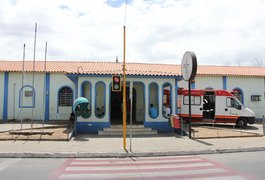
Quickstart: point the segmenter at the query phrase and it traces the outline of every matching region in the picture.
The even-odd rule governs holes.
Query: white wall
[[[3,105],[4,101],[3,103],[4,99],[4,73],[2,72],[0,72],[0,85],[1,83],[0,90],[0,119],[2,119],[3,115]]]
[[[8,119],[32,119],[39,120],[43,120],[45,112],[44,110],[43,97],[44,82],[45,74],[43,73],[35,73],[34,77],[35,99],[35,108],[19,108],[19,93],[22,86],[22,74],[20,73],[11,72],[9,75],[9,79],[8,94],[9,92],[8,101]],[[67,86],[71,87],[73,91],[73,95],[75,95],[75,86],[73,82],[62,73],[51,73],[50,76],[50,112],[49,117],[50,115],[50,120],[68,120],[72,110],[72,106],[66,107],[59,107],[57,113],[58,99],[58,90],[63,86]],[[24,80],[24,86],[26,85],[33,86],[33,73],[25,73]],[[24,106],[32,106],[31,97],[24,97],[23,102]],[[3,81],[2,73],[0,77],[0,82]],[[3,95],[3,86],[0,91]],[[1,95],[0,99],[3,103],[3,98]],[[23,90],[31,90],[28,87]],[[1,107],[4,105],[1,103]],[[0,111],[2,112],[3,107]]]
[[[38,120],[42,120],[44,116],[43,107],[43,97],[44,77],[44,73],[35,73],[34,78],[35,100],[35,106],[34,108],[19,108],[19,93],[22,87],[22,73],[10,72],[9,75],[8,96],[8,119],[33,119],[31,118]],[[24,80],[24,86],[26,85],[33,86],[33,74],[31,73],[25,73]],[[24,97],[24,106],[30,106],[32,107],[32,104],[31,97]],[[21,99],[24,94],[25,93],[21,93]],[[31,90],[29,89],[27,88],[27,90]],[[29,99],[31,100],[26,100]]]
[[[210,76],[206,77],[198,76],[197,78],[196,76],[195,83],[195,89],[204,89],[209,87],[213,88],[217,90],[219,89],[223,89],[223,79],[222,77]]]
[[[243,91],[244,97],[244,106],[247,107],[248,107],[255,112],[256,119],[257,118],[262,118],[262,115],[265,115],[265,110],[264,91],[264,78],[260,77],[227,77],[227,90],[231,91],[235,88],[239,88]],[[261,95],[261,101],[251,101],[251,95]]]
[[[72,88],[73,92],[73,98],[75,98],[75,85],[68,77],[61,73],[54,73],[50,74],[50,120],[68,120],[72,111],[72,106],[66,107],[59,107],[58,109],[58,92],[60,88],[64,86],[68,86]]]
[[[172,86],[172,113],[175,113],[175,109],[176,105],[175,100],[175,79],[171,78],[144,78],[146,77],[135,78],[127,77],[127,82],[143,82],[145,93],[145,121],[155,121],[159,122],[168,120],[162,116],[162,86],[164,82],[169,82]],[[92,89],[91,100],[93,104],[91,107],[91,117],[87,119],[78,119],[81,121],[87,121],[108,122],[109,120],[110,89],[111,77],[80,77],[78,81],[79,91],[78,93],[80,97],[81,89],[81,85],[83,81],[87,81],[91,82]],[[262,118],[262,115],[265,115],[264,88],[265,87],[264,78],[260,77],[238,77],[227,77],[227,90],[231,91],[235,88],[241,88],[244,94],[244,103],[246,107],[248,107],[254,111],[257,118]],[[58,101],[58,90],[63,86],[67,86],[71,87],[75,98],[75,84],[62,73],[50,73],[50,120],[55,120],[68,119],[71,112],[71,107],[60,107],[57,113]],[[19,104],[19,94],[22,84],[22,73],[11,72],[9,73],[8,100],[8,119],[32,118],[32,108],[23,108],[22,114],[20,111]],[[33,108],[33,119],[43,119],[44,114],[43,109],[43,99],[44,73],[35,73],[35,84],[34,86],[36,91],[35,108]],[[99,81],[105,82],[106,88],[106,110],[104,118],[100,119],[97,119],[94,114],[95,110],[95,84]],[[157,83],[159,87],[159,116],[155,119],[149,118],[148,90],[149,92],[149,84],[153,82]],[[196,82],[195,89],[204,89],[207,87],[211,87],[215,89],[223,89],[223,81],[222,77],[200,77],[196,77]],[[0,88],[0,92],[3,96],[0,96],[0,114],[2,119],[4,88],[4,75],[3,71],[0,75],[0,82],[2,85]],[[26,73],[25,76],[24,85],[32,85],[32,73]],[[255,102],[251,101],[251,95],[261,95],[261,101]],[[181,87],[187,88],[187,82],[183,81],[178,81],[178,86]]]
[[[204,89],[208,87],[211,87],[217,90],[218,89],[223,89],[223,81],[222,77],[210,76],[205,77],[203,76],[196,76],[195,81],[195,89]],[[178,82],[178,87],[181,88],[181,87],[185,89],[188,89],[188,82],[184,80],[182,80]]]

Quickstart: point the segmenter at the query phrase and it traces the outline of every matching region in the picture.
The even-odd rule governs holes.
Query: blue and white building
[[[0,115],[2,123],[12,120],[31,119],[36,120],[53,121],[68,120],[72,111],[72,103],[78,97],[84,97],[88,99],[90,103],[88,108],[90,113],[85,117],[78,117],[77,122],[77,129],[78,133],[97,133],[97,131],[115,124],[122,124],[122,92],[112,92],[112,75],[122,75],[122,63],[110,62],[80,62],[58,61],[48,61],[45,69],[43,61],[36,61],[34,68],[32,62],[26,61],[23,67],[23,62],[15,61],[0,61],[0,94]],[[150,127],[164,133],[170,130],[167,117],[163,115],[163,104],[168,103],[173,114],[177,114],[177,89],[180,87],[187,88],[187,82],[182,80],[180,67],[179,65],[159,64],[127,63],[126,68],[127,100],[130,96],[130,86],[133,106],[131,113],[133,118],[133,124],[142,124],[146,127]],[[257,118],[261,119],[265,112],[264,94],[265,90],[265,68],[257,67],[207,66],[199,66],[197,75],[194,83],[192,83],[192,88],[201,89],[223,89],[231,91],[237,90],[239,93],[239,98],[243,104],[251,109],[255,112]],[[150,103],[154,105],[158,111],[157,117],[151,118],[149,114]]]

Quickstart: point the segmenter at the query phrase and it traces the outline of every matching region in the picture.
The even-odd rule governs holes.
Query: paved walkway
[[[0,141],[0,157],[63,157],[67,158],[72,157],[117,157],[140,156],[151,156],[174,155],[184,155],[205,154],[216,153],[256,151],[265,151],[265,137],[250,137],[228,138],[217,138],[196,140],[190,139],[187,136],[183,137],[171,134],[167,136],[165,135],[158,137],[136,137],[131,139],[127,138],[126,145],[127,153],[123,148],[123,137],[101,137],[93,135],[80,135],[68,141],[33,141],[19,140]],[[263,133],[262,125],[255,125],[259,128],[256,128],[255,132]]]

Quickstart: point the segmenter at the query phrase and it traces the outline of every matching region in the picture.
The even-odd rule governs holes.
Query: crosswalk
[[[247,175],[228,168],[220,164],[203,158],[199,156],[165,156],[163,157],[149,157],[127,158],[86,158],[70,159],[66,161],[55,171],[51,178],[51,179],[66,180],[80,179],[95,180],[103,180],[108,179],[113,180],[126,179],[135,180],[139,179],[150,180],[156,180],[187,179],[219,179],[234,180],[255,179]]]

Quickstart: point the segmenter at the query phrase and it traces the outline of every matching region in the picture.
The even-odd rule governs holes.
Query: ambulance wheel
[[[247,120],[243,118],[241,118],[237,120],[236,125],[241,128],[247,126]]]

